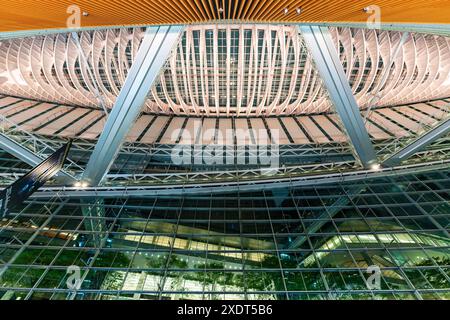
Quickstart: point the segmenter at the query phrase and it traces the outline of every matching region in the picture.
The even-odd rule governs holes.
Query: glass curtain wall
[[[347,183],[278,189],[269,191],[179,196],[104,198],[82,200],[71,198],[31,199],[10,218],[0,220],[0,299],[309,299],[450,299],[450,236],[450,170],[417,175],[409,175]]]

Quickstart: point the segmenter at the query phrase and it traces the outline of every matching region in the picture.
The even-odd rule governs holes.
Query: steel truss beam
[[[424,149],[429,145],[438,139],[446,135],[450,132],[450,118],[447,118],[445,121],[427,132],[414,141],[395,153],[383,162],[383,165],[388,166],[394,166],[400,164],[400,163],[416,153]]]
[[[93,153],[90,158],[82,179],[92,185],[96,186],[101,182],[115,159],[126,136],[139,114],[145,101],[147,95],[171,51],[178,39],[183,29],[181,26],[163,26],[159,27],[148,27],[134,62],[130,69],[124,84],[118,96],[101,134]]]
[[[237,180],[242,181],[249,181],[267,178],[263,167],[253,167],[243,168],[236,170],[234,166],[231,169],[220,166],[215,171],[208,167],[203,170],[198,169],[191,171],[188,166],[185,171],[171,171],[170,167],[165,169],[168,172],[136,173],[119,172],[114,174],[110,173],[105,176],[104,185],[112,187],[115,185],[125,185],[132,186],[141,185],[178,184],[189,184],[210,182],[229,181]],[[288,177],[292,178],[302,176],[308,176],[317,173],[327,173],[332,174],[349,172],[358,169],[358,165],[353,158],[347,149],[341,151],[348,155],[348,159],[342,157],[339,161],[329,158],[338,155],[324,150],[317,150],[309,148],[304,149],[293,146],[289,146],[283,153],[280,149],[280,165],[283,158],[288,157],[301,157],[305,159],[312,157],[326,157],[320,162],[308,162],[296,164],[285,164],[278,168],[274,176],[279,179]],[[450,140],[444,137],[434,143],[424,151],[417,152],[412,158],[408,160],[408,164],[419,163],[429,163],[436,160],[446,159],[450,150]],[[135,153],[140,157],[154,157],[159,159],[158,162],[165,163],[167,157],[170,157],[170,149],[167,145],[161,148],[156,146],[153,149],[149,149],[148,153]],[[4,185],[13,182],[26,171],[25,169],[15,173],[8,172],[0,173],[0,184]],[[76,157],[76,145],[74,150],[72,150],[72,157]],[[392,154],[392,152],[383,152],[384,155]],[[84,147],[79,150],[83,151]]]
[[[348,172],[304,175],[294,177],[284,176],[282,179],[277,176],[265,179],[253,180],[237,179],[233,178],[229,180],[209,182],[187,183],[183,181],[171,184],[164,182],[158,184],[134,186],[126,185],[95,187],[88,188],[81,190],[71,187],[67,188],[45,187],[31,196],[33,198],[51,198],[57,194],[62,198],[68,197],[73,198],[92,198],[96,197],[111,198],[118,198],[138,196],[192,194],[204,194],[234,192],[238,191],[247,192],[266,190],[272,190],[276,188],[282,188],[357,181],[363,180],[431,171],[450,168],[450,160],[444,160],[417,164],[400,166],[392,168],[383,168],[379,170],[348,170]]]
[[[36,166],[44,160],[43,158],[37,155],[33,152],[27,148],[23,146],[17,142],[11,139],[3,133],[0,133],[0,148],[31,166]]]
[[[58,148],[41,141],[30,133],[24,131],[3,116],[0,115],[0,148],[24,162],[34,167],[41,163],[41,162]],[[75,181],[75,179],[73,175],[64,170],[60,170],[56,176],[65,183],[71,183]],[[68,160],[70,167],[78,167],[73,161]],[[16,137],[17,135],[21,138],[17,139],[13,139],[12,137]],[[32,147],[35,151],[29,148]]]
[[[367,168],[376,163],[376,155],[359,109],[355,98],[353,94],[334,45],[330,34],[328,28],[315,26],[306,26],[300,25],[299,29],[311,53],[316,66],[332,101],[358,156],[363,166]]]

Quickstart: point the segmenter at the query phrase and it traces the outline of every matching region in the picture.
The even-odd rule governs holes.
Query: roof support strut
[[[83,180],[94,186],[100,184],[102,180],[107,173],[113,162],[127,134],[141,111],[148,93],[175,44],[176,44],[183,27],[179,26],[162,26],[160,27],[148,27],[137,54],[128,74],[124,84],[118,96],[101,134],[96,146],[90,158],[83,176]]]
[[[429,145],[438,139],[450,133],[450,119],[447,119],[442,123],[430,130],[408,145],[394,154],[383,162],[383,166],[394,166],[400,164],[400,163],[416,153],[424,149]]]
[[[317,68],[332,101],[357,154],[363,166],[367,168],[376,163],[376,155],[356,101],[344,72],[343,68],[327,27],[312,26],[300,25],[299,29],[311,53]]]
[[[33,167],[38,165],[46,159],[29,149],[18,142],[10,138],[4,133],[0,133],[0,148],[19,159]],[[72,183],[76,180],[72,175],[68,173],[61,169],[56,175],[63,183]]]

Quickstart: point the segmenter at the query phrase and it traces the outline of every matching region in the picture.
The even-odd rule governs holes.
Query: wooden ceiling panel
[[[195,0],[55,0],[0,0],[0,32],[58,28],[67,28],[67,20],[70,15],[67,11],[71,5],[77,5],[88,16],[81,16],[81,27],[136,25],[180,24],[203,23],[218,20],[232,20],[246,22],[365,22],[370,15],[363,11],[364,7],[376,4],[381,8],[381,23],[414,23],[441,24],[450,23],[450,1],[436,0],[421,0],[417,1],[399,0],[328,0]],[[301,8],[301,13],[297,14],[297,8]]]

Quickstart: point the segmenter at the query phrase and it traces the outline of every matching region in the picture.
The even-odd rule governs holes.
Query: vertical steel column
[[[172,49],[176,43],[183,29],[181,26],[162,26],[160,27],[148,27],[134,62],[130,69],[124,84],[118,96],[95,148],[90,158],[82,179],[89,184],[95,186],[101,183],[115,159],[120,148],[126,136],[139,114],[144,104],[149,91],[165,63]]]
[[[346,77],[336,49],[332,41],[331,36],[327,27],[311,26],[307,26],[301,25],[299,29],[313,57],[316,66],[332,101],[350,139],[353,145],[354,149],[362,164],[365,168],[369,168],[377,163],[376,155],[362,117],[358,106]]]

